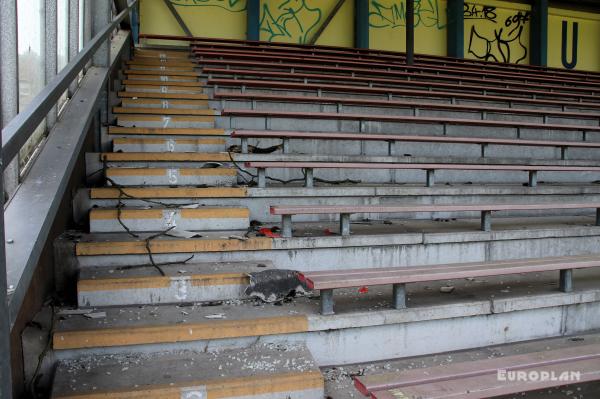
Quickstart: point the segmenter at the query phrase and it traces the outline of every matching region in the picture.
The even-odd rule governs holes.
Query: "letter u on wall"
[[[562,22],[562,41],[561,58],[563,66],[568,69],[574,69],[577,63],[578,34],[578,22],[573,22],[572,38],[571,53],[571,59],[569,62],[567,59],[567,51],[568,29],[568,21],[564,20]]]

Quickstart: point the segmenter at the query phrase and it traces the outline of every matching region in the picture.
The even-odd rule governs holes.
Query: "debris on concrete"
[[[250,297],[258,298],[267,303],[277,302],[287,298],[305,294],[309,291],[304,282],[300,280],[298,271],[279,269],[272,269],[259,272],[249,273],[250,283],[246,289],[245,294]]]

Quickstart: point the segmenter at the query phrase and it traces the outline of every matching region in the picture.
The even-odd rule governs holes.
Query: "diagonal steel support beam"
[[[338,1],[335,5],[332,11],[321,25],[315,34],[314,34],[309,43],[310,45],[314,45],[319,38],[330,23],[337,14],[345,2],[345,0],[338,0]]]
[[[173,5],[170,1],[171,0],[163,0],[164,3],[168,8],[173,16],[174,16],[182,30],[183,30],[188,37],[193,37],[192,33],[191,32]]]

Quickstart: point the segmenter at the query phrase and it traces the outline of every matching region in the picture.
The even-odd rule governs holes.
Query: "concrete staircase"
[[[589,211],[508,212],[495,219],[495,232],[477,231],[473,213],[452,214],[364,215],[353,218],[352,237],[336,235],[337,221],[328,216],[303,215],[295,218],[294,238],[278,238],[279,219],[269,213],[269,205],[360,204],[410,203],[416,204],[549,201],[600,200],[597,172],[573,176],[547,172],[537,188],[522,186],[525,174],[500,172],[482,173],[456,172],[439,173],[437,187],[423,187],[421,171],[330,170],[319,173],[316,187],[302,187],[302,171],[281,170],[271,173],[268,188],[256,188],[256,171],[244,169],[244,162],[259,160],[335,162],[472,162],[480,159],[480,149],[465,145],[406,144],[389,155],[387,144],[320,140],[292,142],[291,152],[249,153],[227,152],[240,143],[228,137],[233,128],[442,134],[441,127],[385,123],[220,116],[221,110],[227,107],[328,111],[327,105],[213,99],[214,90],[188,52],[141,48],[124,67],[120,102],[113,110],[115,123],[106,131],[110,148],[85,156],[90,185],[75,195],[75,218],[89,225],[87,232],[68,233],[56,241],[58,287],[68,293],[76,288],[77,307],[62,310],[53,330],[53,351],[58,362],[52,397],[90,397],[177,396],[187,399],[212,398],[323,398],[327,389],[319,367],[364,363],[570,334],[600,328],[600,291],[597,287],[598,271],[583,271],[576,275],[576,291],[568,294],[546,289],[557,277],[552,273],[496,279],[456,281],[410,287],[408,310],[390,310],[388,287],[358,293],[354,290],[341,290],[336,316],[320,316],[314,294],[270,304],[250,300],[245,292],[250,274],[274,269],[313,270],[382,267],[598,253],[600,231]],[[550,148],[510,148],[496,145],[489,154],[496,161],[551,162],[596,165],[599,152],[586,150],[584,156],[561,162],[560,151]],[[514,131],[452,127],[465,136],[513,136]],[[578,140],[578,133],[531,132],[532,136]],[[279,140],[250,140],[255,149],[280,146]],[[440,286],[453,286],[453,294],[440,292]],[[370,108],[370,112],[389,112],[384,108]],[[506,118],[524,118],[507,112]]]

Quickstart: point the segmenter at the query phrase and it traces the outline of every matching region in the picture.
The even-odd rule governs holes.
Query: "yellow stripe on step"
[[[111,277],[78,281],[77,288],[79,292],[111,291],[116,290],[139,289],[164,288],[170,287],[173,282],[179,281],[177,277],[161,276],[141,276],[137,277],[125,277],[111,278]],[[186,280],[193,286],[201,287],[206,286],[233,285],[245,285],[249,284],[249,277],[243,273],[222,273],[218,274],[191,275],[186,276]]]
[[[218,252],[272,250],[272,243],[273,239],[266,237],[254,237],[246,240],[230,239],[208,239],[204,238],[182,239],[157,239],[150,242],[150,249],[153,254],[172,253]],[[146,243],[143,241],[117,241],[95,242],[78,242],[76,245],[76,255],[81,256],[108,255],[132,255],[147,254]]]
[[[198,323],[187,323],[164,325],[121,327],[117,328],[105,328],[70,331],[59,331],[54,333],[53,338],[54,349],[58,350],[101,347],[109,347],[131,345],[184,342],[202,340],[221,339],[270,335],[296,333],[308,331],[308,321],[306,315],[288,316],[257,318],[246,320],[214,320]]]
[[[225,144],[226,140],[222,138],[202,138],[200,139],[175,139],[171,140],[176,144],[185,145],[218,145]],[[113,138],[113,144],[120,144],[118,145],[127,144],[166,144],[168,140],[159,138]]]
[[[121,176],[167,176],[169,169],[159,168],[108,168],[106,171],[106,176],[110,177]],[[179,176],[237,176],[237,170],[232,168],[188,168],[186,169],[177,169]]]
[[[231,161],[227,153],[203,153],[161,152],[138,152],[120,153],[104,153],[100,154],[100,160],[103,160],[115,162],[134,162],[138,161],[153,162],[167,162],[171,161],[186,162],[229,162]]]
[[[54,399],[161,399],[182,399],[182,391],[194,387],[205,387],[208,399],[222,399],[236,397],[259,397],[259,395],[265,395],[281,393],[283,397],[292,392],[310,389],[322,389],[324,385],[324,380],[319,370],[309,370],[300,372],[257,374],[247,377],[227,377],[211,380],[196,380],[183,383],[138,386],[109,391],[100,389],[84,393],[71,393],[67,395],[54,396]]]
[[[160,209],[122,209],[120,212],[116,209],[103,209],[95,208],[90,211],[90,220],[107,220],[120,218],[121,219],[163,219],[164,212],[172,212],[176,210],[167,211]],[[209,207],[202,207],[195,209],[181,209],[177,210],[183,219],[222,219],[245,218],[249,217],[249,210],[246,208],[231,208]]]
[[[159,128],[137,127],[131,127],[109,126],[108,134],[149,135],[193,135],[197,136],[208,135],[226,135],[224,129],[204,128]]]
[[[210,198],[243,198],[247,197],[247,189],[243,187],[234,188],[224,187],[195,188],[189,187],[171,187],[159,188],[153,187],[131,188],[125,187],[120,190],[115,188],[106,187],[102,188],[94,188],[90,189],[90,199],[115,199],[119,198],[122,191],[124,195],[120,197],[125,199],[129,196],[133,198],[154,199],[168,199],[183,198],[187,199]]]
[[[217,114],[214,110],[210,109],[197,109],[175,108],[157,108],[131,107],[114,107],[112,111],[116,114],[146,114],[169,115],[181,115],[208,116],[212,116]]]

